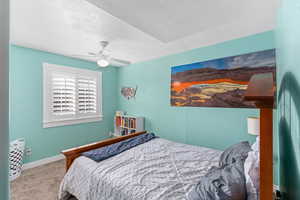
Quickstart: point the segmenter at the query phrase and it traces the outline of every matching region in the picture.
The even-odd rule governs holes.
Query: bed
[[[59,196],[61,200],[67,200],[71,194],[75,196],[79,199],[92,200],[114,200],[159,199],[168,199],[179,200],[187,199],[188,192],[197,182],[201,176],[205,175],[211,166],[217,165],[221,152],[217,150],[189,145],[172,142],[161,138],[157,138],[98,163],[88,158],[81,156],[75,160],[65,176],[61,185]]]
[[[117,143],[124,140],[138,136],[146,132],[141,132],[107,140],[63,151],[66,158],[66,168],[67,172],[62,182],[59,193],[59,200],[66,200],[72,195],[76,196],[79,200],[111,200],[164,199],[188,199],[186,195],[202,176],[207,173],[212,166],[216,165],[222,152],[217,150],[177,143],[159,138],[150,141],[105,160],[98,163],[80,155],[83,153],[95,149]],[[245,95],[245,99],[251,101],[255,101],[260,110],[260,164],[259,162],[260,182],[259,188],[260,194],[260,199],[272,199],[272,187],[273,183],[272,174],[272,156],[273,112],[275,87],[272,74],[260,74],[252,77]]]

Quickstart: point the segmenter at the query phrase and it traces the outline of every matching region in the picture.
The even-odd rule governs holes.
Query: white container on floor
[[[23,160],[25,148],[25,140],[23,139],[20,139],[10,142],[10,150],[9,159],[10,163],[9,176],[10,181],[12,181],[19,177],[21,174],[22,170]]]

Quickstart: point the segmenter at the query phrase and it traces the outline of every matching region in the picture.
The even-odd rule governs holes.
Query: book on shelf
[[[115,135],[126,135],[138,132],[144,131],[144,117],[140,117],[128,116],[125,115],[121,116],[115,116],[115,125],[114,123],[115,129]]]

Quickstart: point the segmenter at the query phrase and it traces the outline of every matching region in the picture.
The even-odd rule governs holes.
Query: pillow
[[[258,152],[259,152],[260,144],[259,146],[260,142],[260,138],[258,137],[256,137],[256,141],[255,142],[251,147],[252,150]]]
[[[245,159],[244,169],[246,182],[246,186],[248,198],[248,200],[259,200],[259,165],[260,161],[259,154],[259,137],[257,137],[256,141],[252,146],[252,150],[254,151],[250,151],[246,160]]]
[[[221,167],[225,165],[234,163],[238,160],[246,161],[244,160],[248,157],[248,152],[251,151],[251,147],[249,143],[250,142],[245,141],[234,145],[228,148],[222,153],[220,157],[219,166]]]
[[[243,161],[238,159],[235,163],[223,165],[222,167],[214,167],[204,176],[200,180],[194,188],[189,192],[188,197],[189,200],[246,200],[247,196],[245,184],[245,180],[243,166]]]
[[[129,149],[139,145],[147,142],[157,137],[155,135],[154,133],[150,133],[148,134],[144,134],[130,138],[126,140],[103,147],[97,149],[82,153],[82,155],[91,159],[97,162],[104,160],[121,153]]]

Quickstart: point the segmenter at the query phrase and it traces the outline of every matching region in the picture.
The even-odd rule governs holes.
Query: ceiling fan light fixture
[[[97,62],[98,66],[103,67],[107,67],[110,63],[105,59],[99,59]]]

